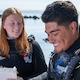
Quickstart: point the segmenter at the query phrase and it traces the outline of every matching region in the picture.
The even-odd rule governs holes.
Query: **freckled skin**
[[[23,28],[22,20],[18,14],[12,14],[7,17],[6,18],[4,24],[4,26],[3,26],[6,32],[7,32],[7,36],[13,38],[17,38],[21,35]]]

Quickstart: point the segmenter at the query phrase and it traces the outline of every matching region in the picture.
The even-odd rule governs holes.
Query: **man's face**
[[[75,34],[75,30],[73,30],[74,26],[73,28],[71,27],[75,25],[73,24],[74,25],[71,24],[67,27],[69,28],[65,28],[68,26],[60,26],[55,22],[49,22],[45,24],[45,32],[47,33],[49,42],[53,44],[54,46],[54,51],[57,53],[59,53],[66,50],[74,43],[75,39],[74,36],[75,38],[74,32]]]

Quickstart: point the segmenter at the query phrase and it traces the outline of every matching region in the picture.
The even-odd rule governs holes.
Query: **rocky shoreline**
[[[25,16],[27,15],[23,16],[25,19],[32,19],[36,20],[37,19],[41,19],[39,17],[35,15],[33,16]],[[0,15],[0,19],[1,17],[3,15]]]

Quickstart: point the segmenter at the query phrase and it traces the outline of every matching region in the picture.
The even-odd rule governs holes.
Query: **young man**
[[[69,1],[56,1],[52,3],[47,6],[43,14],[42,15],[42,20],[45,24],[45,32],[47,33],[49,42],[53,44],[54,48],[54,52],[51,56],[50,62],[49,64],[48,75],[48,79],[51,80],[80,80],[80,69],[79,65],[80,59],[80,39],[79,35],[78,18],[78,14],[76,9],[74,5]]]

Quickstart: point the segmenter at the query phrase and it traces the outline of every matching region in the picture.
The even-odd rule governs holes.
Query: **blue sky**
[[[4,10],[9,7],[15,7],[21,10],[44,10],[47,4],[51,3],[52,2],[57,0],[0,0],[0,10]],[[80,0],[70,0],[72,3],[73,1],[73,3],[76,7],[79,12],[80,12],[80,4],[79,6]]]

